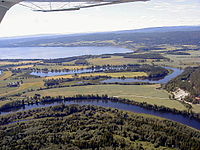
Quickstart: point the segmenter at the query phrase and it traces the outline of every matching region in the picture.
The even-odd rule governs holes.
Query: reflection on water
[[[47,59],[71,57],[75,56],[88,55],[96,55],[107,54],[122,53],[133,52],[133,51],[128,49],[116,47],[96,47],[92,46],[94,47],[24,47],[6,48],[0,48],[0,59]]]
[[[175,114],[167,112],[161,112],[144,108],[142,108],[142,107],[129,104],[127,104],[119,102],[115,102],[107,100],[71,100],[69,101],[59,101],[50,103],[36,104],[30,105],[26,105],[23,107],[13,110],[9,110],[9,112],[0,112],[3,114],[8,114],[14,112],[25,110],[29,110],[35,108],[39,108],[43,107],[54,106],[60,104],[65,104],[67,105],[72,104],[89,105],[93,105],[106,107],[110,107],[128,111],[139,113],[142,113],[149,114],[165,118],[173,120],[192,127],[200,130],[200,121],[198,121],[195,119],[190,118],[186,116],[179,114]]]

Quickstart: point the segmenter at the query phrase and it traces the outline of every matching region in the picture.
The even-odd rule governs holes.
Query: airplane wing
[[[33,6],[28,5],[27,7],[31,8],[32,6],[32,10],[37,11],[46,12],[63,11],[68,11],[79,10],[83,8],[87,8],[101,6],[116,4],[132,2],[144,1],[150,1],[148,0],[53,0],[53,3],[52,0],[27,0],[24,2],[33,2],[31,3],[27,3],[25,4],[30,4]],[[42,7],[37,7],[41,5],[42,3]],[[32,4],[34,3],[35,5]]]
[[[135,2],[144,1],[150,1],[148,0],[0,0],[0,23],[6,13],[13,5],[18,4],[29,8],[35,11],[47,12],[64,11],[71,11],[78,10],[83,8],[87,8],[101,6],[116,4],[123,3]]]
[[[0,20],[2,20],[8,9],[0,5]]]

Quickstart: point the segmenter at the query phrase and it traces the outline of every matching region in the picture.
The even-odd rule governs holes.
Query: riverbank
[[[39,94],[34,97],[28,100],[18,101],[12,102],[1,107],[0,110],[3,115],[8,114],[13,112],[25,110],[29,110],[35,108],[45,107],[57,105],[61,103],[68,104],[92,105],[96,105],[106,107],[111,107],[119,109],[131,111],[140,113],[144,113],[162,117],[176,121],[187,125],[198,129],[200,130],[200,114],[196,114],[191,111],[181,111],[174,109],[167,108],[164,106],[151,105],[146,103],[141,103],[133,101],[126,99],[113,97],[109,97],[106,95],[102,96],[94,95],[77,95],[73,97],[64,97],[60,96],[56,97],[52,97],[48,96],[40,98]]]

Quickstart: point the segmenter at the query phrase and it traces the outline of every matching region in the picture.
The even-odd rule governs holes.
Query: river
[[[121,102],[103,101],[96,100],[92,101],[90,100],[86,100],[84,101],[65,101],[55,102],[48,104],[40,104],[26,105],[23,107],[16,109],[8,110],[8,112],[1,112],[1,114],[8,114],[14,112],[25,110],[29,110],[35,108],[45,107],[57,105],[61,103],[68,104],[93,105],[101,106],[106,107],[110,107],[128,111],[132,111],[132,112],[149,114],[161,117],[175,121],[179,122],[183,124],[187,125],[200,130],[200,121],[198,121],[195,119],[190,118],[186,116],[180,114],[176,114],[167,112],[162,112],[151,110],[137,106],[129,104],[119,103]],[[109,81],[117,82],[121,81],[126,82],[128,81],[133,82],[142,82],[161,83],[165,83],[169,81],[179,75],[183,72],[183,70],[176,68],[166,67],[164,68],[173,70],[173,72],[165,77],[166,78],[156,81],[147,80],[131,79],[127,79],[123,80],[119,79],[109,79],[104,81],[111,82]],[[74,71],[77,73],[80,73],[92,71],[92,70],[83,69],[78,72]],[[68,74],[73,73],[75,72],[73,71],[69,72],[68,73]],[[56,73],[60,73],[58,72],[53,72]],[[42,75],[41,73],[38,74]],[[59,72],[62,73],[64,72]]]
[[[89,105],[93,105],[105,107],[110,107],[123,110],[128,111],[139,113],[143,113],[157,116],[172,120],[189,126],[197,129],[200,130],[200,121],[195,120],[197,119],[190,118],[187,116],[182,115],[180,114],[176,114],[168,112],[161,112],[140,107],[141,106],[130,105],[132,104],[127,104],[119,102],[115,102],[107,100],[79,100],[73,101],[75,100],[71,100],[69,101],[59,101],[50,103],[42,104],[24,105],[26,106],[16,109],[10,110],[7,112],[1,112],[2,116],[4,114],[8,114],[24,110],[29,110],[35,108],[39,108],[43,107],[54,106],[60,104],[64,104],[68,105],[70,104]]]
[[[49,77],[53,76],[66,75],[75,74],[86,73],[90,73],[98,70],[88,69],[82,69],[80,70],[74,70],[66,71],[52,72],[33,72],[29,74],[32,75],[43,77]]]
[[[167,67],[163,67],[165,68],[174,71],[170,74],[169,74],[162,79],[158,80],[150,80],[146,79],[142,80],[143,79],[128,78],[124,79],[112,78],[101,81],[101,82],[106,83],[113,83],[117,82],[121,83],[130,82],[146,82],[153,83],[164,84],[168,82],[182,73],[185,70],[182,70],[177,68]]]
[[[0,48],[0,59],[48,59],[61,58],[77,56],[86,55],[96,55],[107,54],[122,53],[133,52],[132,50],[124,48],[114,47],[98,47],[92,46],[94,47],[23,47],[5,48]]]
[[[172,72],[173,73],[169,74],[162,79],[158,80],[152,80],[144,79],[146,80],[131,78],[122,79],[116,78],[112,78],[101,81],[103,83],[113,83],[118,82],[122,83],[129,82],[145,82],[154,83],[163,84],[168,82],[172,79],[176,77],[181,74],[184,70],[183,70],[176,68],[168,67],[164,67],[164,68],[172,70]],[[34,75],[42,77],[56,76],[61,75],[77,74],[84,73],[89,73],[97,71],[103,71],[103,69],[98,69],[94,70],[90,69],[84,69],[80,70],[73,70],[69,71],[53,72],[33,72],[29,74]]]

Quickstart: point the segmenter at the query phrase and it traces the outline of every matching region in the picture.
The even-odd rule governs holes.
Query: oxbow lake
[[[124,48],[114,47],[96,47],[92,46],[94,47],[18,47],[4,48],[0,48],[0,59],[49,59],[71,57],[75,56],[88,55],[96,55],[107,54],[122,53],[133,52],[132,50]]]

